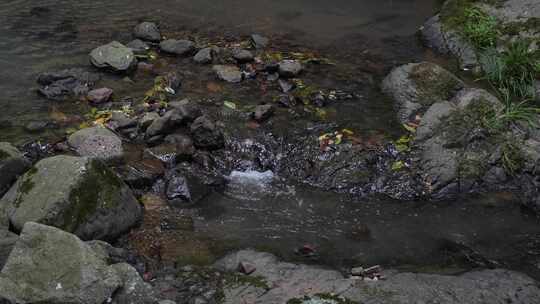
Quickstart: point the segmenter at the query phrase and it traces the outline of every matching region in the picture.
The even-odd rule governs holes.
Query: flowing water
[[[22,127],[28,122],[48,119],[57,112],[81,112],[85,107],[73,102],[49,102],[37,96],[35,79],[40,72],[88,64],[88,52],[97,45],[114,40],[129,42],[132,27],[143,19],[159,22],[164,34],[172,36],[187,31],[205,36],[240,36],[256,32],[287,41],[288,45],[311,47],[339,59],[337,70],[354,71],[366,69],[357,59],[362,54],[371,53],[371,63],[386,65],[422,59],[429,55],[421,47],[415,36],[417,28],[438,9],[439,0],[160,0],[147,1],[137,0],[2,0],[0,7],[0,139],[19,143],[64,133],[60,130],[49,130],[47,134],[28,134]],[[361,200],[283,181],[271,172],[237,171],[230,176],[230,184],[224,193],[212,195],[199,205],[195,221],[195,232],[242,247],[255,247],[275,252],[288,259],[295,259],[294,249],[307,244],[315,247],[317,256],[310,259],[335,266],[378,263],[418,269],[425,266],[451,264],[459,244],[491,259],[502,261],[505,266],[524,270],[538,277],[533,265],[540,254],[540,226],[537,219],[522,211],[516,201],[504,193],[437,203],[395,202],[377,198]],[[331,117],[335,123],[367,132],[382,130],[392,136],[395,123],[389,101],[377,93],[376,86],[365,87],[365,81],[351,85],[366,94],[336,108],[336,115]],[[140,79],[134,86],[118,87],[118,76],[108,80],[121,93],[137,95],[147,89],[152,78]],[[222,94],[203,91],[193,80],[184,84],[184,95]],[[330,86],[341,86],[340,80],[322,74],[310,76]],[[185,61],[174,62],[180,68],[194,68]],[[248,98],[250,93],[236,93],[238,97]]]

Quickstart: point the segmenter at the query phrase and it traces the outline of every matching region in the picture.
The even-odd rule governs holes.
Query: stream
[[[88,106],[79,102],[53,102],[36,95],[36,77],[41,72],[77,66],[88,66],[88,53],[92,48],[112,40],[130,42],[133,26],[143,20],[157,21],[164,33],[173,35],[187,31],[208,37],[244,36],[256,32],[275,38],[283,45],[315,49],[335,61],[337,66],[313,71],[306,79],[323,87],[345,89],[356,93],[353,98],[330,107],[326,122],[334,127],[355,129],[361,135],[394,139],[402,134],[390,101],[379,92],[377,83],[393,65],[426,59],[441,60],[422,47],[415,34],[420,25],[437,11],[440,0],[339,0],[333,1],[311,0],[117,0],[113,1],[97,0],[4,0],[0,5],[0,103],[0,140],[22,145],[30,141],[54,141],[63,136],[70,123],[36,133],[26,131],[25,126],[30,122],[54,120],[59,114],[79,116],[88,111]],[[540,258],[540,226],[536,217],[523,211],[515,198],[509,193],[496,193],[441,202],[397,202],[384,197],[358,198],[344,193],[340,194],[289,181],[270,171],[261,172],[238,169],[229,175],[229,182],[224,192],[211,194],[190,211],[194,227],[190,238],[205,238],[221,246],[202,245],[214,258],[233,248],[254,248],[272,252],[285,259],[327,265],[338,268],[377,264],[415,271],[458,273],[476,267],[499,265],[518,270],[540,279],[540,271],[536,264]],[[208,92],[208,84],[214,82],[212,73],[186,60],[168,61],[168,67],[188,70],[193,76],[182,83],[182,96],[233,99],[241,106],[254,105],[268,97],[225,85],[218,91]],[[138,76],[128,85],[118,75],[108,75],[99,83],[113,88],[118,95],[141,96],[154,80],[150,77]],[[309,120],[290,121],[278,111],[275,120],[266,130],[283,136],[294,135],[293,131],[318,126]],[[255,132],[225,113],[223,119],[239,137],[250,138]],[[294,250],[303,246],[314,247],[315,254],[309,257],[299,256]],[[193,246],[190,240],[177,246]],[[376,66],[366,69],[366,62]]]

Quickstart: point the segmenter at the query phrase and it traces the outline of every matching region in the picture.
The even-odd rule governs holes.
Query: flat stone
[[[95,89],[88,92],[87,97],[88,101],[93,102],[91,103],[97,104],[104,103],[109,101],[113,93],[113,90],[109,88],[103,88]]]
[[[233,83],[238,83],[242,81],[242,74],[238,67],[234,66],[226,65],[216,65],[212,67],[214,68],[213,69],[216,74],[218,78],[218,79]]]
[[[279,63],[279,74],[281,77],[288,78],[292,78],[297,76],[302,72],[303,68],[303,67],[300,61],[296,60],[284,60],[280,62]]]
[[[81,156],[85,156],[111,162],[123,160],[124,152],[122,141],[116,134],[106,128],[99,126],[82,129],[74,133],[68,137],[68,144]]]
[[[116,41],[110,43],[96,48],[90,53],[90,57],[91,63],[95,66],[99,68],[108,68],[114,71],[121,72],[129,70],[135,67],[137,63],[137,61],[133,52],[131,49]]]
[[[160,43],[160,49],[165,52],[168,53],[176,55],[183,56],[188,54],[194,51],[195,47],[193,42],[188,40],[183,40],[167,39],[169,40],[165,40]]]

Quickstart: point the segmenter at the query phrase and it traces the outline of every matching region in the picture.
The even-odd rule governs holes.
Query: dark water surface
[[[78,111],[71,102],[53,103],[36,96],[35,79],[40,72],[76,66],[88,66],[88,52],[97,45],[114,40],[130,42],[133,25],[142,20],[158,21],[165,35],[188,31],[209,35],[245,35],[256,32],[273,37],[279,36],[291,43],[328,51],[345,60],[339,63],[349,70],[362,69],[354,60],[362,50],[375,48],[385,55],[380,57],[398,62],[422,58],[424,54],[414,35],[419,26],[435,12],[440,1],[435,0],[192,0],[39,0],[1,0],[0,9],[0,139],[20,143],[40,136],[25,133],[21,127],[31,121],[47,119],[55,110]],[[540,226],[536,219],[525,214],[513,200],[494,196],[441,203],[399,203],[377,200],[361,201],[296,185],[275,184],[275,179],[270,184],[258,181],[237,181],[232,183],[226,193],[213,195],[204,201],[195,225],[198,231],[217,239],[233,242],[239,246],[264,248],[294,259],[293,249],[304,244],[313,244],[320,254],[320,261],[338,266],[344,263],[379,263],[397,265],[434,265],[449,261],[444,254],[455,249],[455,244],[464,244],[491,258],[504,261],[509,266],[535,274],[532,264],[540,255]],[[355,104],[345,104],[335,119],[335,123],[367,129],[388,128],[394,114],[382,96],[367,94],[363,101]],[[121,92],[138,94],[151,83],[150,79]],[[195,94],[198,88],[188,82],[184,94]],[[334,78],[328,83],[337,84]]]

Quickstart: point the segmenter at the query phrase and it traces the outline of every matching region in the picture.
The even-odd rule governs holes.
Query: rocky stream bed
[[[2,138],[14,139],[0,144],[0,303],[198,303],[540,303],[540,236],[539,213],[540,112],[537,104],[540,88],[540,4],[534,0],[483,1],[450,0],[411,37],[415,52],[425,46],[428,56],[362,52],[353,56],[300,45],[281,35],[220,35],[189,30],[171,31],[165,20],[140,22],[121,40],[108,41],[88,49],[88,64],[64,65],[57,70],[39,71],[34,92],[43,103],[51,103],[49,116],[14,127],[10,121],[5,130],[24,129],[24,140],[9,130]],[[485,27],[470,27],[471,20]]]

